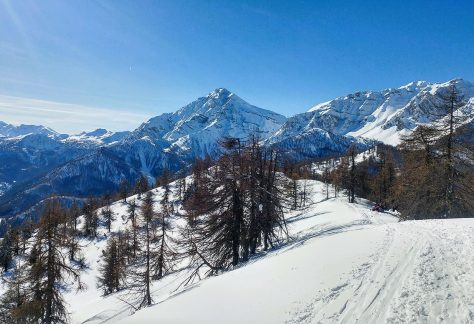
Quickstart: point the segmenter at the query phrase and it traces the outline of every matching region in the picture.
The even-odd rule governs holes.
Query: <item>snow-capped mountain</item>
[[[219,155],[219,147],[218,140],[226,136],[244,138],[254,134],[264,139],[269,136],[285,122],[286,118],[274,112],[253,106],[226,89],[220,88],[208,94],[183,107],[174,113],[168,113],[155,117],[144,123],[121,142],[111,146],[111,150],[145,174],[153,177],[160,173],[163,168],[167,167],[173,169],[181,168],[196,157],[215,156]]]
[[[222,87],[212,92],[207,96],[200,98],[171,114],[164,114],[154,118],[143,124],[132,134],[132,139],[142,138],[147,136],[152,139],[161,139],[169,143],[169,149],[180,154],[190,154],[196,156],[214,155],[218,150],[217,141],[224,136],[244,138],[254,134],[265,140],[273,133],[286,121],[286,117],[265,109],[259,108],[251,105],[233,93]]]
[[[44,126],[30,125],[24,125],[24,124],[17,126],[0,121],[0,137],[11,137],[22,136],[31,134],[52,135],[60,135],[53,130],[49,128]]]
[[[116,132],[112,132],[105,129],[100,128],[90,132],[82,132],[76,135],[71,135],[64,139],[65,142],[69,142],[73,143],[95,145],[107,145],[112,144],[118,142],[122,140],[132,133],[128,131]]]
[[[467,101],[464,111],[473,113],[474,107],[474,84],[462,79],[456,79],[443,83],[431,83],[424,81],[413,82],[395,89],[390,88],[380,91],[370,91],[358,92],[316,105],[304,113],[293,116],[275,134],[271,139],[272,142],[277,142],[283,139],[320,129],[338,135],[346,135],[371,139],[394,145],[400,143],[400,135],[411,131],[419,124],[432,122],[439,118],[440,113],[436,109],[442,95],[454,84]]]
[[[278,150],[286,155],[286,157],[294,161],[298,161],[307,159],[324,158],[335,156],[339,156],[345,152],[354,144],[358,151],[364,151],[377,144],[377,141],[332,133],[319,128],[312,128],[300,133],[297,133],[291,136],[279,137],[275,136],[266,141],[267,144],[278,149]]]
[[[253,106],[226,89],[220,88],[208,94],[183,107],[174,113],[166,113],[151,119],[144,123],[122,140],[109,146],[108,150],[116,156],[121,158],[130,166],[153,178],[157,176],[165,168],[176,170],[185,166],[196,157],[215,156],[219,155],[219,146],[217,141],[225,136],[246,138],[254,133],[263,139],[267,138],[285,122],[286,118],[274,112]]]

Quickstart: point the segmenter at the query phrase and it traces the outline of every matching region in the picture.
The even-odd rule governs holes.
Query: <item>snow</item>
[[[26,124],[16,125],[8,124],[4,122],[0,121],[0,137],[15,137],[28,135],[32,134],[55,135],[60,135],[49,127],[33,125],[24,125]]]
[[[199,283],[190,289],[154,306],[123,319],[120,323],[187,323],[191,322],[206,323],[355,323],[404,323],[408,322],[425,323],[441,322],[460,323],[474,320],[473,257],[474,222],[469,219],[418,221],[398,223],[394,217],[369,211],[366,205],[350,205],[342,199],[332,199],[318,204],[304,213],[296,213],[289,218],[294,238],[290,244],[251,261],[249,265]]]
[[[1,196],[6,192],[13,186],[7,182],[0,182],[0,196]]]
[[[81,143],[99,146],[104,145],[110,145],[119,142],[124,139],[132,133],[128,131],[118,132],[112,132],[105,129],[100,128],[90,132],[83,132],[79,134],[75,135],[71,135],[65,138],[63,142]]]
[[[435,121],[436,115],[430,110],[434,109],[433,103],[439,102],[439,96],[448,89],[454,83],[461,94],[468,100],[474,96],[474,83],[461,79],[455,79],[442,83],[429,83],[425,81],[416,81],[395,89],[390,88],[380,91],[372,91],[358,92],[316,105],[303,114],[296,115],[288,119],[287,123],[275,134],[279,136],[292,136],[295,130],[287,126],[296,124],[300,129],[319,128],[333,132],[339,135],[362,137],[379,141],[391,145],[396,145],[400,143],[400,136],[408,133],[418,125]],[[473,106],[471,102],[462,109],[466,112],[472,112]],[[305,122],[305,126],[298,125]]]
[[[288,241],[266,253],[262,253],[237,268],[184,287],[180,286],[190,270],[177,271],[152,284],[152,292],[155,305],[135,312],[123,301],[129,298],[126,291],[103,297],[96,286],[100,255],[110,235],[102,227],[98,240],[81,240],[89,268],[81,276],[89,289],[80,292],[70,291],[65,294],[73,323],[292,323],[402,323],[409,322],[426,323],[439,322],[460,323],[474,320],[474,272],[474,221],[469,219],[398,222],[397,214],[372,212],[370,202],[361,199],[355,204],[349,204],[344,196],[325,200],[324,184],[307,179],[314,203],[303,210],[290,212],[286,215],[290,233]],[[116,216],[112,229],[112,233],[129,225],[122,216],[126,215],[126,205],[118,201],[111,207]],[[158,199],[163,190],[153,189],[154,197]]]

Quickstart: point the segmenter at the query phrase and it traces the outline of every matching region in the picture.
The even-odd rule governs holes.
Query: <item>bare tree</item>
[[[201,172],[199,180],[201,190],[200,199],[188,200],[194,202],[186,205],[186,212],[195,215],[195,221],[193,225],[184,229],[183,235],[187,240],[188,251],[198,270],[204,265],[209,269],[209,273],[214,273],[246,261],[250,255],[256,253],[258,246],[268,250],[286,231],[286,225],[283,215],[284,188],[283,177],[278,175],[278,160],[276,151],[261,148],[258,139],[254,138],[246,142],[233,138],[226,138],[221,142],[225,152],[213,167]]]
[[[46,205],[45,210],[41,216],[34,242],[36,254],[27,274],[27,278],[29,289],[26,299],[19,308],[15,310],[20,314],[24,320],[35,322],[39,321],[43,323],[67,323],[68,315],[62,293],[63,287],[71,286],[76,283],[78,289],[82,289],[83,286],[80,280],[79,268],[74,263],[70,263],[65,255],[65,239],[62,228],[65,226],[66,216],[64,210],[54,198],[50,198]]]
[[[122,289],[125,283],[126,275],[126,245],[120,232],[116,237],[112,237],[108,240],[106,248],[102,252],[102,263],[99,269],[100,274],[98,278],[98,287],[103,289],[104,295],[107,295],[113,293]]]

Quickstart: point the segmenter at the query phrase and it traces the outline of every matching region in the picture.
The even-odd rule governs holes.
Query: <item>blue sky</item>
[[[314,104],[359,90],[397,87],[415,80],[444,81],[459,76],[474,81],[474,1],[468,1],[265,1],[183,1],[179,0],[159,1],[0,0],[0,120],[16,123],[41,123],[63,132],[71,132],[103,126],[115,130],[133,128],[149,117],[174,110],[218,87],[225,87],[255,105],[289,115],[305,111]]]

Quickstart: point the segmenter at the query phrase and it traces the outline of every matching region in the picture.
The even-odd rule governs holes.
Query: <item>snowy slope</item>
[[[265,254],[261,254],[238,268],[201,281],[187,287],[179,287],[188,274],[187,270],[178,271],[153,284],[153,298],[156,305],[135,312],[120,299],[130,298],[125,291],[104,298],[95,286],[101,251],[105,247],[108,235],[102,227],[99,240],[81,242],[89,267],[81,276],[89,289],[78,293],[72,291],[65,293],[73,323],[356,323],[430,323],[434,322],[465,323],[472,321],[474,313],[474,293],[471,288],[474,283],[474,221],[470,219],[399,222],[395,216],[370,211],[368,202],[360,200],[358,204],[348,204],[345,197],[324,199],[323,184],[309,180],[315,204],[305,210],[287,214],[291,237],[287,243]],[[125,214],[126,206],[119,201],[112,207],[117,216],[112,231],[123,229],[128,225],[121,216]],[[162,189],[154,189],[155,198],[159,198]]]
[[[394,217],[369,211],[366,205],[350,205],[342,199],[332,199],[321,203],[305,212],[293,214],[288,218],[292,228],[293,241],[288,245],[252,261],[248,265],[202,282],[184,292],[180,292],[155,306],[138,312],[134,315],[123,319],[120,323],[223,323],[405,323],[409,322],[424,323],[443,322],[456,323],[471,322],[474,318],[474,293],[471,288],[474,281],[474,275],[471,270],[474,264],[473,252],[474,221],[469,219],[424,221],[397,223]],[[158,285],[154,293],[158,295],[167,288]],[[315,189],[322,188],[317,183]]]

